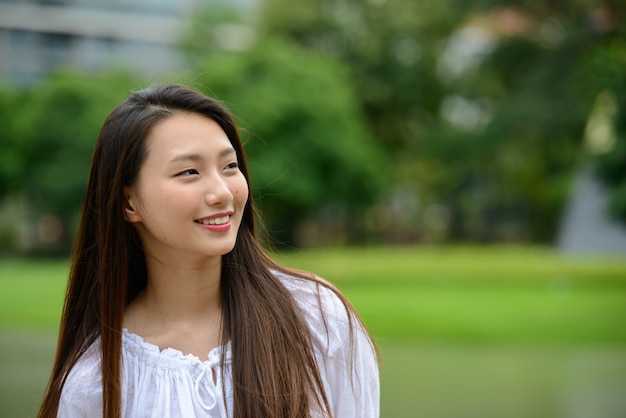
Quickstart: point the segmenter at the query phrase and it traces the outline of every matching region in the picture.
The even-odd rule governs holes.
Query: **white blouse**
[[[206,361],[171,348],[162,351],[155,345],[146,342],[139,336],[124,330],[122,337],[122,416],[130,418],[152,417],[165,418],[193,417],[222,418],[232,417],[233,407],[233,393],[231,373],[231,348],[230,343],[209,351]],[[339,298],[330,290],[320,285],[318,300],[317,286],[312,282],[298,278],[276,273],[304,313],[313,337],[313,346],[333,417],[338,418],[375,418],[379,416],[379,378],[376,357],[365,331],[357,326],[351,347],[347,313]],[[102,416],[101,353],[98,339],[79,360],[70,373],[63,389],[58,412],[58,418],[98,417]],[[220,361],[223,355],[225,361],[223,370]],[[321,314],[320,309],[324,311],[325,321]]]

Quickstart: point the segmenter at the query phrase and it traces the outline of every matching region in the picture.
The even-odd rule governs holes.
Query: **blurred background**
[[[0,417],[34,416],[51,364],[71,248],[94,143],[106,114],[132,91],[160,82],[183,82],[223,101],[236,115],[249,158],[254,197],[263,214],[268,244],[277,258],[290,266],[312,270],[337,283],[360,311],[382,350],[382,417],[626,417],[626,9],[623,1],[409,0],[135,0],[0,0]]]

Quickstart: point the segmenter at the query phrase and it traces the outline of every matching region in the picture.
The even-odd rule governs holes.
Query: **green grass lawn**
[[[416,417],[443,418],[470,417],[525,418],[624,418],[626,412],[626,261],[606,258],[568,259],[546,249],[511,247],[407,248],[336,248],[284,253],[276,257],[289,266],[313,271],[337,284],[354,303],[380,345],[383,356],[381,415],[389,418]],[[59,319],[68,267],[66,261],[2,260],[0,266],[0,417],[32,417],[44,386],[54,349],[54,334]]]
[[[1,260],[0,265],[0,326],[9,327],[25,327],[41,329],[55,329],[58,325],[62,308],[66,282],[69,269],[68,262],[64,260],[56,261],[30,260]]]
[[[626,260],[603,258],[567,259],[550,250],[518,247],[408,248],[327,249],[284,254],[278,258],[288,265],[312,271],[336,283],[354,303],[376,337],[393,340],[499,342],[570,343],[599,342],[626,343]]]

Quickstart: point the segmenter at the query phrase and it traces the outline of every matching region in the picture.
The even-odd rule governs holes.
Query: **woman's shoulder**
[[[102,360],[99,337],[80,357],[68,375],[66,385],[71,384],[75,386],[83,386],[86,384],[94,382],[100,383],[101,364]]]
[[[369,336],[357,314],[342,294],[333,286],[321,278],[313,276],[308,279],[280,272],[275,274],[292,295],[300,308],[311,332],[312,344],[324,386],[335,416],[377,417],[379,409],[379,391],[377,357],[375,345]]]
[[[355,332],[359,332],[360,326],[355,313],[350,306],[339,295],[339,291],[324,279],[314,276],[309,279],[282,272],[273,272],[291,294],[302,313],[303,317],[309,328],[317,351],[326,355],[342,351],[351,344],[355,336]]]
[[[310,274],[310,278],[301,277],[283,272],[273,271],[274,274],[291,294],[299,307],[309,314],[317,313],[323,314],[324,318],[319,319],[344,322],[348,322],[350,316],[352,315],[348,307],[341,298],[338,290],[329,282],[321,277]]]
[[[97,339],[81,356],[69,372],[62,391],[59,409],[59,416],[79,416],[82,414],[76,414],[76,410],[82,410],[84,416],[88,416],[89,411],[100,411],[102,403],[102,390],[101,367],[102,359],[99,339]],[[64,410],[67,414],[61,414]]]

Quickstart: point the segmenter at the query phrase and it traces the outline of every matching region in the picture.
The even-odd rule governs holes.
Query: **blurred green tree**
[[[475,135],[476,147],[482,153],[475,153],[479,175],[490,179],[493,189],[490,213],[499,213],[501,217],[514,216],[522,220],[532,240],[551,241],[558,226],[562,208],[570,190],[571,175],[585,164],[586,159],[584,142],[589,118],[597,98],[605,91],[616,92],[624,80],[624,64],[624,28],[619,26],[619,11],[608,4],[576,3],[541,3],[520,0],[512,5],[499,1],[486,1],[471,12],[475,27],[483,29],[495,39],[493,46],[475,71],[468,71],[452,83],[457,94],[475,101],[483,100],[488,104],[489,122]],[[612,182],[613,195],[620,192],[617,182]],[[618,156],[617,147],[607,154]]]
[[[609,211],[617,219],[626,222],[626,62],[626,27],[622,26],[619,31],[603,36],[597,48],[589,52],[585,65],[580,71],[588,74],[593,82],[593,92],[599,92],[595,98],[592,111],[586,126],[586,134],[587,150],[596,169],[596,173],[605,184],[610,192]],[[623,23],[625,17],[623,12],[621,18]],[[614,19],[619,19],[621,15],[617,15]]]
[[[11,89],[4,85],[0,85],[0,126],[4,127],[0,131],[0,197],[6,196],[10,191],[16,187],[13,183],[17,180],[18,174],[22,168],[22,156],[19,149],[19,142],[14,130],[14,120],[16,115],[13,113],[18,104],[16,95]]]
[[[36,225],[43,215],[51,216],[63,226],[63,232],[60,238],[46,244],[33,239],[33,251],[67,252],[72,239],[87,178],[93,148],[101,125],[107,114],[120,99],[128,94],[131,83],[128,76],[117,73],[95,76],[89,76],[72,72],[59,72],[26,90],[15,92],[11,112],[11,120],[8,124],[10,135],[5,141],[4,134],[1,142],[3,163],[3,196],[18,195],[28,201],[28,213],[23,214],[25,218],[17,221]]]
[[[552,241],[573,172],[579,168],[584,158],[582,146],[586,122],[597,94],[607,89],[619,94],[624,72],[592,71],[593,66],[620,68],[615,58],[601,51],[608,48],[614,56],[624,57],[624,17],[617,2],[577,2],[573,3],[488,0],[467,3],[453,0],[413,2],[409,0],[355,1],[305,0],[296,4],[283,0],[265,0],[261,28],[268,34],[287,36],[304,46],[342,59],[350,68],[352,81],[377,141],[384,146],[395,163],[393,175],[397,182],[409,186],[420,198],[426,217],[430,203],[447,208],[437,225],[446,229],[447,239]],[[623,189],[615,180],[621,177],[609,169],[611,158],[623,162],[618,145],[600,161],[614,191],[614,206],[625,200]],[[412,227],[424,229],[418,220]]]
[[[366,207],[376,201],[386,181],[388,169],[383,154],[377,147],[367,129],[357,100],[351,88],[347,69],[338,61],[280,39],[265,39],[242,51],[225,51],[208,53],[204,61],[198,63],[196,81],[209,88],[209,93],[223,100],[238,118],[250,163],[255,194],[258,198],[266,225],[277,242],[284,244],[302,244],[316,240],[315,231],[325,229],[328,237],[340,240],[363,239],[354,235],[363,230],[363,215]]]
[[[398,240],[398,236],[477,241],[514,240],[550,241],[555,231],[573,172],[590,161],[612,194],[611,211],[626,221],[626,41],[623,10],[618,0],[562,2],[483,0],[469,3],[456,0],[367,0],[302,0],[296,3],[283,0],[265,0],[252,16],[223,4],[195,13],[189,34],[182,42],[189,52],[190,76],[178,76],[226,102],[239,118],[251,163],[255,191],[272,235],[285,244],[312,241],[319,230],[339,240],[361,240],[372,230],[382,239]],[[22,215],[34,221],[50,213],[67,225],[63,243],[68,245],[78,211],[93,145],[104,116],[138,83],[125,73],[90,75],[64,72],[53,75],[23,92],[0,86],[0,200],[15,195],[28,202],[29,210]]]

